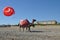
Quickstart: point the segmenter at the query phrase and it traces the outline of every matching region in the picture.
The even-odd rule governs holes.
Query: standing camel
[[[31,25],[33,28],[34,26],[34,22],[37,20],[33,19],[31,24],[26,18],[25,20],[21,20],[19,24],[20,29],[20,31],[22,27],[23,28],[23,32],[25,27],[27,31],[27,28],[29,32],[30,30]]]

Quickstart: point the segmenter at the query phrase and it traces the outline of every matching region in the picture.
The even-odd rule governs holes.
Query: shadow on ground
[[[29,31],[32,32],[46,32],[44,31]]]

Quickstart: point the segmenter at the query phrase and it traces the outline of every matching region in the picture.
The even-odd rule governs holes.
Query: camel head
[[[34,23],[36,20],[37,19],[32,19],[32,23],[30,23],[30,26],[35,27]]]
[[[32,19],[32,25],[36,20],[37,19]]]

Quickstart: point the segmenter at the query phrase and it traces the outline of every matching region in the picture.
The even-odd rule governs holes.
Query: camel
[[[36,26],[34,24],[34,22],[37,20],[33,19],[31,24],[27,19],[24,19],[28,22],[24,24],[26,25],[21,25],[19,22],[20,32],[22,27],[23,28],[23,32],[25,27],[27,31],[27,28],[29,32],[30,30],[31,25],[32,27]]]

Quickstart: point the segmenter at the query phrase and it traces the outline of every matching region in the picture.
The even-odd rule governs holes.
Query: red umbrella
[[[4,8],[3,11],[4,15],[7,16],[12,16],[15,12],[13,8],[8,6]]]

